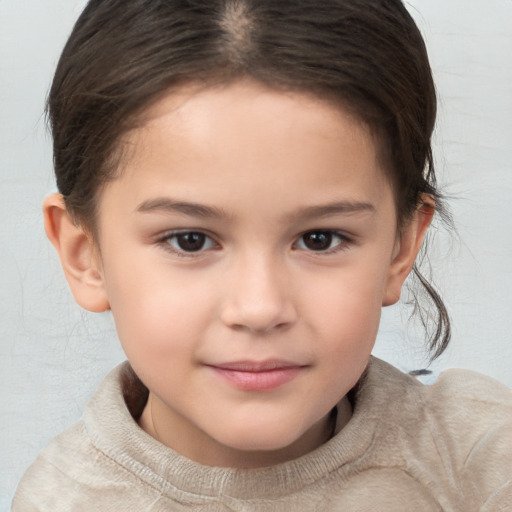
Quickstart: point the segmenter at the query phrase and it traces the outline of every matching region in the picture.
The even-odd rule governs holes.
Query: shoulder
[[[466,494],[475,496],[475,500],[480,499],[485,510],[503,511],[512,509],[512,391],[493,379],[468,370],[448,370],[440,376],[435,384],[425,389],[426,405],[434,421],[430,423],[435,436],[438,449],[445,450],[459,475],[461,490]]]
[[[512,428],[512,391],[494,379],[469,370],[450,369],[442,373],[433,385],[425,385],[409,375],[403,373],[389,364],[376,358],[372,358],[359,394],[371,410],[382,419],[385,425],[393,426],[395,422],[401,422],[404,427],[410,427],[414,431],[423,431],[423,427],[427,425],[436,433],[457,438],[463,446],[466,440],[477,438],[495,431],[498,436],[499,431]]]
[[[35,511],[62,512],[72,510],[96,510],[99,503],[108,505],[135,498],[136,489],[142,488],[137,472],[121,459],[116,460],[109,451],[115,449],[115,443],[123,443],[122,435],[123,429],[131,428],[135,423],[124,401],[122,383],[127,372],[126,365],[121,365],[106,378],[88,404],[83,419],[79,421],[54,439],[43,449],[20,481],[12,506],[13,512],[26,512]],[[101,423],[113,420],[110,430],[120,435],[107,438],[95,422]],[[129,423],[128,427],[122,423]]]
[[[96,456],[94,448],[89,441],[82,420],[58,436],[43,449],[24,475],[18,486],[12,507],[13,512],[44,511],[61,511],[59,503],[64,502],[68,505],[72,503],[71,496],[80,486],[80,480],[84,479],[85,462]]]
[[[448,370],[441,375],[435,384],[425,389],[425,401],[431,416],[435,421],[436,431],[447,433],[446,440],[447,448],[451,449],[453,458],[467,475],[477,484],[499,486],[499,477],[510,484],[512,477],[512,391],[492,378],[465,370]],[[495,479],[494,484],[488,479],[492,477]],[[508,490],[512,494],[512,487]]]
[[[458,443],[467,450],[471,448],[471,444],[479,440],[480,444],[492,442],[497,445],[502,443],[508,447],[510,456],[512,445],[512,391],[505,386],[491,378],[468,370],[446,370],[433,385],[423,387],[423,401],[430,416],[441,429],[457,437]]]
[[[460,457],[468,457],[470,452],[475,449],[476,443],[480,448],[484,444],[500,445],[507,448],[510,455],[512,446],[512,429],[512,391],[502,384],[492,378],[473,371],[460,369],[449,369],[440,374],[436,382],[430,385],[424,385],[407,375],[402,374],[394,379],[406,389],[403,393],[404,402],[399,406],[406,412],[411,411],[426,424],[437,439],[452,439],[451,447],[461,450]],[[413,384],[409,384],[412,379]]]
[[[503,511],[512,509],[512,392],[505,386],[491,378],[469,370],[448,370],[442,373],[434,384],[426,386],[383,362],[377,361],[379,378],[388,380],[380,396],[387,395],[391,414],[387,431],[395,433],[404,455],[404,466],[407,471],[428,482],[434,482],[437,489],[446,488],[446,495],[453,493],[453,500],[465,498],[464,503],[478,504],[482,510]]]
[[[447,370],[442,373],[433,385],[424,385],[409,375],[403,373],[386,362],[372,358],[368,371],[364,388],[380,398],[381,405],[396,406],[397,410],[402,410],[405,414],[409,411],[422,417],[429,416],[447,424],[463,422],[470,417],[478,418],[478,422],[486,425],[499,423],[510,424],[512,420],[512,391],[502,384],[490,377],[469,370],[453,369]]]
[[[470,370],[455,369],[451,369],[443,372],[435,383],[430,386],[425,386],[432,396],[449,399],[455,396],[474,404],[480,403],[485,405],[485,407],[510,407],[512,403],[512,393],[510,389],[492,378]]]

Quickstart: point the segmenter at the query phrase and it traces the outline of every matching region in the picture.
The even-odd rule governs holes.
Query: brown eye
[[[335,249],[346,241],[345,237],[335,232],[326,230],[321,230],[317,231],[311,231],[302,235],[297,244],[298,249],[308,250],[318,252],[327,251],[333,249]]]
[[[176,251],[183,252],[197,252],[212,248],[214,244],[210,237],[200,232],[183,232],[174,234],[167,239],[167,241]]]

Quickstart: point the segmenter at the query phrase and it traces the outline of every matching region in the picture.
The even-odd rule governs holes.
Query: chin
[[[277,432],[274,425],[268,428],[261,427],[248,429],[232,430],[228,431],[228,435],[224,435],[222,440],[217,438],[221,443],[231,448],[239,451],[258,452],[274,452],[286,449],[295,443],[301,436],[302,432],[294,432],[290,429],[286,429],[281,425]]]

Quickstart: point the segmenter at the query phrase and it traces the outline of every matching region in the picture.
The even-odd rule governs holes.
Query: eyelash
[[[165,250],[180,257],[196,257],[209,250],[214,250],[220,247],[218,243],[210,236],[202,231],[188,230],[181,230],[168,233],[159,240],[159,244],[163,246]],[[347,249],[351,241],[345,234],[335,230],[325,229],[317,229],[313,230],[309,230],[301,234],[297,241],[293,245],[293,250],[303,250],[313,254],[324,255],[328,255],[337,253]],[[330,241],[329,245],[331,245],[334,239],[338,239],[338,243],[333,247],[315,250],[306,246],[304,239],[307,235],[314,236],[327,236]],[[195,235],[203,238],[203,242],[197,250],[186,250],[181,247],[176,247],[172,245],[172,240],[179,240],[180,236],[186,236]],[[208,247],[204,248],[205,242],[208,242]],[[300,243],[306,247],[299,247]]]
[[[316,235],[327,236],[331,238],[330,244],[332,244],[333,239],[338,238],[338,243],[334,247],[330,247],[324,250],[317,250],[309,248],[299,248],[299,250],[305,250],[314,254],[327,255],[334,254],[347,249],[351,241],[344,233],[335,230],[327,229],[317,229],[313,230],[309,230],[301,235],[298,240],[294,245],[297,246],[300,242],[304,242],[304,237],[309,236]]]
[[[180,257],[196,257],[206,251],[219,247],[219,244],[216,243],[210,235],[198,230],[178,230],[180,231],[169,232],[158,242],[169,252]],[[204,237],[204,241],[209,241],[211,247],[204,248],[204,244],[197,250],[188,251],[182,248],[172,246],[172,240],[179,240],[179,236],[183,237],[187,235],[197,235],[200,237]]]

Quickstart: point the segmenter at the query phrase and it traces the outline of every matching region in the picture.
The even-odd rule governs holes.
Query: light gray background
[[[54,253],[43,233],[40,205],[44,196],[53,190],[50,142],[42,115],[44,100],[56,61],[72,25],[85,2],[81,0],[0,0],[0,308],[3,316],[0,325],[0,510],[7,510],[18,479],[45,443],[79,417],[86,401],[106,372],[123,359],[109,315],[94,315],[81,312],[73,302]],[[432,381],[443,368],[464,367],[493,376],[512,388],[512,0],[415,0],[408,3],[426,38],[440,97],[440,114],[435,140],[437,167],[446,194],[455,197],[451,203],[460,238],[454,239],[439,231],[432,255],[433,271],[453,318],[453,341],[447,353],[431,367],[435,374],[426,381]],[[386,309],[375,353],[407,371],[425,366],[425,353],[421,346],[421,332],[406,321],[408,311],[396,307]]]

